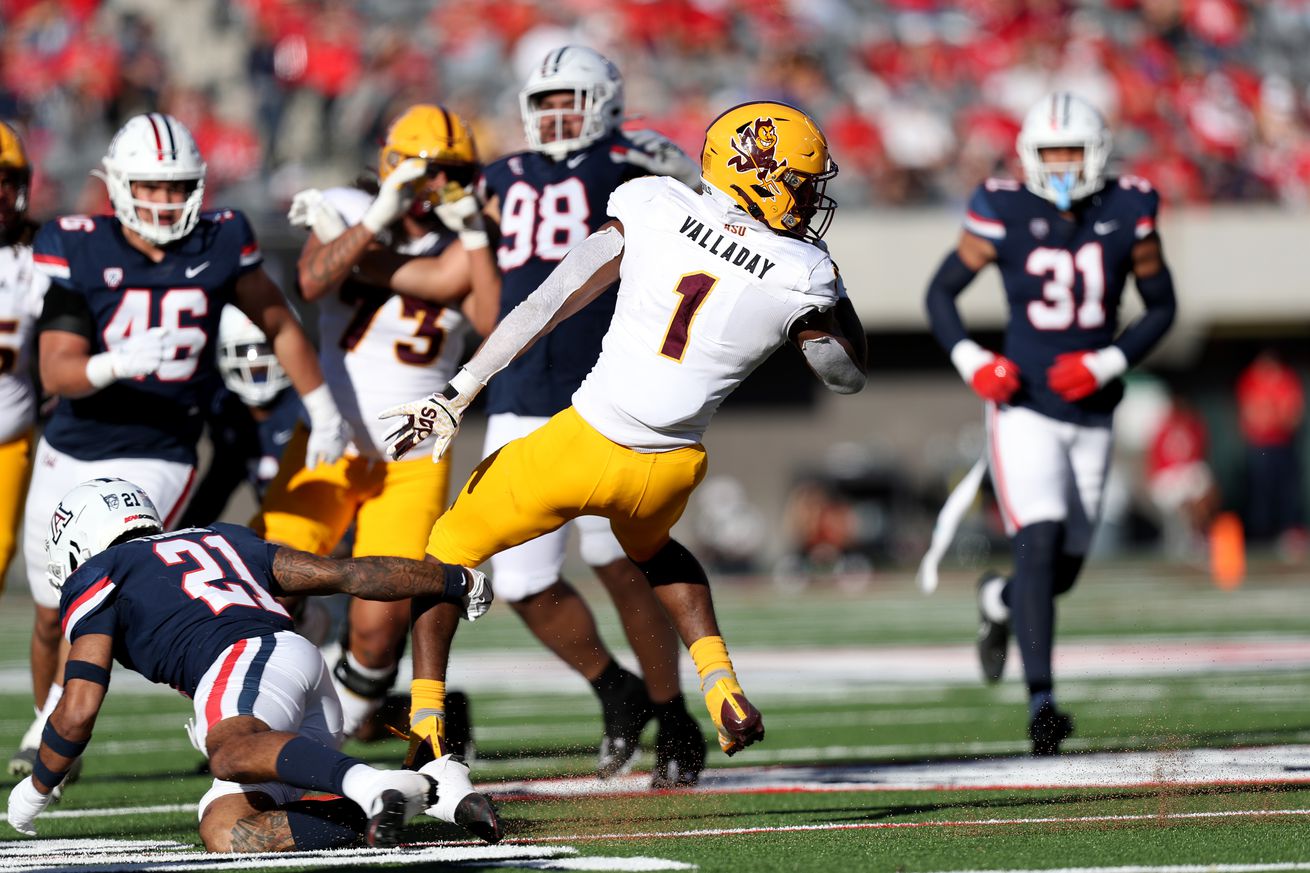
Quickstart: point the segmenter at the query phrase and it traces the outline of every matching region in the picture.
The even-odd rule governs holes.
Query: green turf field
[[[975,620],[971,578],[950,575],[931,600],[914,593],[908,576],[890,576],[858,591],[827,584],[793,591],[769,583],[717,586],[716,595],[742,683],[765,717],[768,739],[731,760],[714,751],[701,791],[651,795],[640,775],[612,782],[602,796],[588,775],[600,717],[588,688],[549,662],[504,608],[462,630],[451,682],[470,691],[479,755],[473,775],[498,797],[511,840],[495,850],[470,845],[437,822],[413,827],[415,846],[399,853],[297,860],[300,870],[390,864],[417,869],[691,869],[710,871],[857,870],[1310,870],[1310,579],[1271,565],[1237,592],[1216,592],[1200,574],[1173,569],[1102,565],[1092,569],[1063,603],[1058,698],[1078,722],[1067,757],[1035,765],[1025,755],[1026,707],[1016,662],[998,687],[982,687],[970,653]],[[85,776],[37,827],[43,840],[0,843],[0,869],[185,869],[201,859],[177,845],[148,851],[143,841],[196,844],[194,804],[207,786],[181,726],[189,704],[170,692],[150,692],[118,675],[86,760]],[[21,691],[29,604],[10,593],[0,603],[0,743],[7,754],[28,722],[29,702]],[[349,748],[363,757],[394,766],[404,751],[398,741]],[[601,609],[606,638],[620,639],[614,616]],[[270,867],[272,860],[245,861],[245,870]],[[638,773],[650,765],[648,750],[637,762]]]

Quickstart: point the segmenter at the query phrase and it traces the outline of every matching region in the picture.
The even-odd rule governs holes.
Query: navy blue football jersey
[[[53,280],[37,330],[67,331],[87,337],[94,356],[152,327],[171,328],[176,344],[156,374],[133,380],[120,380],[82,399],[61,399],[45,431],[45,437],[55,449],[85,461],[137,456],[195,464],[195,447],[203,425],[202,405],[211,393],[215,372],[213,339],[217,334],[223,304],[231,302],[237,277],[258,267],[263,259],[246,218],[239,212],[227,210],[203,214],[192,234],[166,248],[167,255],[158,265],[128,243],[118,220],[109,216],[64,216],[42,226],[33,245],[36,265]]]
[[[292,619],[271,593],[277,591],[271,570],[278,546],[260,539],[244,527],[220,523],[207,528],[192,528],[130,540],[94,556],[69,576],[61,592],[60,612],[63,634],[70,643],[88,632],[112,636],[115,661],[156,683],[166,684],[191,697],[203,676],[224,650],[239,640],[292,630]]]
[[[496,196],[499,201],[501,239],[496,255],[503,278],[499,321],[545,280],[569,250],[608,221],[607,205],[611,192],[624,182],[649,173],[627,162],[627,152],[637,147],[617,132],[559,161],[529,150],[499,159],[485,168],[482,179],[483,197]],[[494,378],[488,386],[488,413],[508,412],[526,416],[551,416],[568,406],[575,391],[594,365],[614,311],[616,296],[612,287],[575,315],[561,323]]]
[[[1159,199],[1148,183],[1136,177],[1110,178],[1100,191],[1074,205],[1072,220],[1064,216],[1054,205],[1012,180],[991,179],[978,187],[971,198],[964,224],[966,230],[993,242],[1009,308],[1003,354],[1018,365],[1021,385],[1010,404],[1027,407],[1056,419],[1087,425],[1107,425],[1124,389],[1117,379],[1085,399],[1069,403],[1047,386],[1047,370],[1062,353],[1097,350],[1111,344],[1118,333],[1118,313],[1125,282],[1131,271],[1131,251],[1138,241],[1154,233]]]

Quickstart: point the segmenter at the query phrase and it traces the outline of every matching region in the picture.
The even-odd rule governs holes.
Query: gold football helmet
[[[702,175],[706,182],[731,197],[753,217],[778,231],[814,240],[821,238],[830,224],[836,202],[825,194],[827,181],[837,175],[838,168],[830,156],[827,140],[815,121],[800,110],[781,102],[763,101],[740,104],[721,114],[707,129],[702,158]]]
[[[415,208],[418,213],[428,213],[434,206],[464,197],[479,171],[479,164],[476,147],[470,127],[461,117],[439,105],[419,104],[409,108],[390,125],[379,154],[378,171],[379,181],[384,181],[393,169],[403,161],[414,156],[429,161],[429,176],[435,176],[439,170],[445,173],[447,182],[443,189],[431,192],[417,200]]]
[[[0,122],[0,181],[13,186],[16,190],[12,210],[15,216],[21,216],[26,210],[28,189],[31,173],[31,166],[20,138],[14,128],[5,122]],[[7,217],[0,213],[0,228],[4,227]]]

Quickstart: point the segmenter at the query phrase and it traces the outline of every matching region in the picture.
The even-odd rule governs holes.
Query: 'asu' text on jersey
[[[970,201],[964,229],[994,243],[1009,307],[1004,352],[1019,367],[1021,386],[1010,402],[1057,419],[1085,425],[1106,425],[1123,393],[1118,379],[1083,400],[1069,403],[1047,387],[1046,372],[1060,353],[1097,350],[1111,344],[1118,332],[1118,311],[1125,282],[1131,270],[1131,251],[1136,243],[1155,232],[1158,196],[1143,179],[1125,177],[1108,179],[1104,188],[1074,206],[1072,220],[1061,214],[1055,206],[1012,180],[991,179],[978,187]]]
[[[53,448],[84,461],[120,457],[145,457],[195,464],[195,447],[203,422],[201,407],[211,392],[215,372],[212,339],[216,335],[223,305],[231,301],[238,276],[257,267],[263,260],[244,215],[226,210],[204,214],[191,234],[167,248],[164,259],[158,265],[128,243],[118,220],[107,216],[65,216],[43,225],[34,242],[34,262],[52,281],[38,326],[38,331],[67,331],[87,338],[92,355],[111,349],[153,326],[169,328],[174,344],[156,374],[139,379],[118,381],[86,397],[61,400],[44,434]]]
[[[648,174],[625,160],[628,150],[637,148],[617,132],[557,162],[537,152],[527,151],[501,158],[484,169],[485,196],[495,195],[499,201],[501,241],[496,253],[503,277],[499,321],[536,289],[571,249],[609,220],[606,207],[611,192],[625,181]],[[594,365],[616,304],[612,288],[538,341],[492,380],[488,388],[488,412],[550,417],[568,406],[575,390]]]
[[[112,636],[114,659],[150,680],[193,696],[198,683],[224,650],[239,640],[292,630],[292,620],[276,599],[271,566],[278,546],[260,539],[243,527],[220,523],[208,528],[193,528],[131,540],[94,556],[70,575],[61,592],[60,615],[64,637],[71,642],[88,632]]]

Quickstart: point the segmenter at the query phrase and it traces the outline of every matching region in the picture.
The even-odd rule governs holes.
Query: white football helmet
[[[571,45],[551,51],[529,77],[519,96],[526,139],[531,149],[558,160],[593,143],[617,128],[623,119],[623,79],[615,65],[593,48]],[[574,109],[539,109],[539,98],[546,94],[571,90],[575,96]],[[563,117],[580,113],[584,120],[579,136],[563,139]],[[554,121],[556,137],[552,142],[543,142],[541,131],[543,122]]]
[[[195,227],[199,219],[203,198],[206,165],[191,134],[183,124],[169,114],[150,113],[132,117],[116,133],[102,162],[102,170],[92,172],[104,181],[117,218],[126,226],[156,245],[163,245],[186,237]],[[184,181],[195,183],[185,201],[179,204],[159,203],[136,199],[130,188],[133,181]],[[172,224],[161,224],[158,219],[163,212],[177,212]],[[147,211],[151,216],[149,222],[141,218],[138,209]]]
[[[264,333],[237,307],[229,304],[224,307],[220,318],[218,352],[218,368],[226,386],[247,405],[256,407],[268,404],[284,389],[290,385],[290,380],[277,359]]]
[[[113,544],[126,533],[139,531],[141,535],[163,531],[163,521],[147,494],[137,486],[125,480],[114,478],[100,478],[78,484],[61,499],[51,519],[49,535],[46,541],[48,561],[48,580],[54,588],[61,589],[68,577],[81,565]]]
[[[1073,203],[1100,190],[1104,182],[1103,174],[1111,152],[1112,138],[1104,118],[1089,102],[1068,92],[1057,92],[1045,98],[1026,115],[1017,142],[1017,149],[1024,171],[1026,187],[1035,194],[1053,203],[1061,210],[1068,210]],[[1080,147],[1084,150],[1082,162],[1064,163],[1044,162],[1039,150],[1054,147]]]

